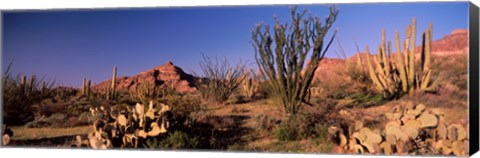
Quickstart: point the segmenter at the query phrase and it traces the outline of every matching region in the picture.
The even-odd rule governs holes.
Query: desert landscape
[[[417,155],[449,155],[468,156],[468,56],[469,50],[467,29],[456,29],[436,40],[431,39],[437,25],[420,26],[426,30],[417,29],[417,19],[412,16],[404,34],[378,30],[377,45],[357,46],[357,52],[344,52],[340,49],[330,47],[337,31],[331,27],[343,12],[332,5],[325,18],[317,19],[295,7],[291,9],[292,16],[287,25],[275,19],[276,23],[271,25],[260,23],[251,29],[251,44],[253,48],[249,55],[255,56],[255,69],[222,57],[202,56],[199,65],[201,72],[189,73],[175,64],[174,59],[132,76],[119,76],[120,68],[112,67],[111,77],[95,85],[89,78],[84,78],[81,87],[62,86],[34,75],[22,75],[9,72],[10,66],[17,66],[13,62],[2,75],[3,91],[2,146],[11,147],[109,149],[179,150],[203,150],[249,152],[280,152],[330,154]],[[324,56],[337,50],[338,58]],[[343,45],[357,45],[354,43],[343,43]]]

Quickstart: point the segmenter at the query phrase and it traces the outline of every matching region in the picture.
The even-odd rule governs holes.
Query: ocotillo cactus
[[[400,41],[398,33],[397,31],[395,35],[397,53],[395,59],[392,55],[391,44],[389,41],[388,48],[385,41],[385,31],[382,29],[382,42],[378,49],[378,54],[373,56],[373,62],[371,61],[371,57],[367,45],[366,49],[367,67],[371,78],[378,91],[382,92],[386,98],[396,97],[406,93],[412,94],[415,90],[429,91],[436,87],[436,83],[430,82],[432,73],[430,62],[432,27],[431,23],[427,31],[423,33],[422,40],[422,49],[420,53],[421,57],[421,64],[419,64],[421,72],[415,72],[415,43],[416,19],[413,17],[412,24],[407,27],[406,40],[405,38],[403,52],[400,46]]]
[[[330,39],[325,39],[326,35],[336,20],[338,12],[335,6],[331,6],[329,14],[324,21],[312,16],[306,9],[304,12],[297,12],[295,7],[291,9],[292,20],[291,25],[287,27],[287,24],[281,24],[276,17],[274,19],[276,23],[271,34],[269,25],[259,24],[252,31],[253,44],[255,51],[255,58],[260,71],[264,77],[265,83],[268,91],[274,99],[277,105],[282,106],[284,111],[290,114],[296,114],[300,109],[302,105],[310,105],[306,101],[309,89],[314,78],[314,74],[318,68],[320,61],[322,60],[335,37],[336,31],[333,34]],[[305,64],[306,60],[310,60],[309,64]]]

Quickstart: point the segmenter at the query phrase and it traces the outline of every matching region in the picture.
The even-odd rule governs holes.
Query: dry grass
[[[92,131],[91,126],[79,126],[81,127],[63,128],[33,128],[17,127],[13,127],[11,128],[14,133],[13,140],[34,140],[38,139],[51,138],[67,136],[85,135]]]

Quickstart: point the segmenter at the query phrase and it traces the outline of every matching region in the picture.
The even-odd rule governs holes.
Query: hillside
[[[170,61],[169,61],[164,64],[153,68],[149,70],[142,72],[136,75],[132,76],[119,77],[116,82],[116,90],[126,90],[130,91],[135,90],[135,88],[141,85],[146,82],[152,85],[160,86],[161,85],[168,85],[172,84],[176,91],[181,93],[188,92],[192,92],[197,91],[193,84],[195,79],[194,76],[184,72],[182,69],[176,66]],[[111,84],[111,80],[106,80],[94,86],[94,90],[105,91]]]

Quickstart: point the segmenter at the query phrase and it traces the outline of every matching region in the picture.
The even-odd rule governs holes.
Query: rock
[[[176,66],[170,61],[169,61],[164,64],[138,74],[133,76],[118,77],[117,80],[116,90],[121,90],[134,91],[136,88],[144,83],[148,83],[152,85],[159,86],[172,86],[177,92],[182,93],[187,93],[194,92],[197,90],[194,84],[196,78],[192,75],[186,73],[180,68]],[[109,79],[94,86],[93,89],[97,91],[105,91],[109,88],[111,84],[111,80]]]

